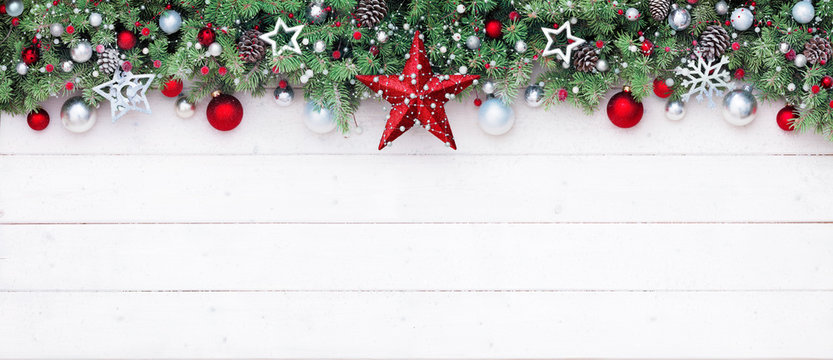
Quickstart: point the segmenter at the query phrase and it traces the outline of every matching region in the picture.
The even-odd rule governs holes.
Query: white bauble
[[[508,132],[513,127],[515,120],[515,115],[513,109],[507,105],[500,99],[492,98],[482,103],[478,112],[478,123],[481,129],[488,134],[493,135],[502,135]]]
[[[333,131],[337,125],[330,110],[322,107],[317,109],[312,102],[308,102],[305,109],[304,123],[308,129],[316,133],[323,134]]]

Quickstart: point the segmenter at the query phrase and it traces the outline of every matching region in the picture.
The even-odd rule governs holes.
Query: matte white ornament
[[[22,76],[27,74],[29,69],[28,64],[27,66],[23,61],[17,63],[15,68],[17,73]]]
[[[337,125],[332,115],[331,111],[325,108],[321,107],[317,109],[312,102],[307,102],[305,109],[304,123],[308,129],[316,133],[323,134],[333,131]]]
[[[24,5],[22,0],[8,0],[6,3],[6,14],[12,17],[16,17],[22,14],[24,10]]]
[[[483,81],[481,87],[484,93],[489,94],[493,94],[495,91],[497,86],[495,82],[490,79],[486,79],[488,80]]]
[[[797,22],[801,24],[806,24],[812,21],[815,17],[815,12],[814,7],[809,0],[804,0],[799,2],[794,5],[791,11],[793,19]]]
[[[731,23],[734,28],[739,31],[744,31],[748,29],[752,26],[754,20],[754,16],[751,10],[747,8],[736,8],[731,15]]]
[[[599,59],[596,64],[596,70],[600,72],[605,72],[609,70],[609,64],[607,60],[603,59]]]
[[[803,54],[797,54],[794,60],[794,64],[798,67],[802,67],[806,66],[807,62],[806,56]]]
[[[223,49],[221,44],[214,42],[209,45],[207,53],[211,56],[216,57],[220,55],[221,55]]]
[[[470,35],[466,40],[466,47],[471,50],[475,50],[479,49],[481,45],[481,41],[480,38],[475,35]]]
[[[315,53],[322,53],[326,48],[326,43],[322,40],[317,40],[313,46],[313,49]]]
[[[626,10],[625,14],[626,18],[630,21],[635,21],[639,19],[640,14],[638,10],[635,8],[631,7]]]
[[[93,49],[90,43],[86,40],[82,40],[75,44],[70,50],[70,56],[72,60],[78,63],[83,63],[87,61],[92,57],[93,53]]]
[[[729,7],[726,1],[722,0],[719,0],[715,5],[715,10],[718,15],[725,15],[728,13]]]
[[[515,120],[514,110],[499,99],[493,98],[487,100],[481,104],[478,113],[478,123],[481,129],[486,133],[492,135],[502,135],[508,132],[513,127]]]
[[[161,30],[167,34],[172,34],[180,30],[182,23],[182,19],[180,13],[174,10],[167,10],[163,12],[159,19],[159,26]]]
[[[100,26],[102,23],[103,19],[101,14],[99,13],[94,12],[89,15],[89,22],[91,26],[96,27]]]
[[[49,28],[50,34],[54,37],[60,37],[64,32],[64,27],[62,24],[56,23],[52,23]]]

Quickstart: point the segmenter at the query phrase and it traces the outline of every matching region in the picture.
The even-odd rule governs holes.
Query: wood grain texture
[[[548,111],[516,105],[518,124],[506,137],[488,137],[477,128],[471,100],[448,107],[460,151],[452,152],[426,133],[412,130],[383,152],[375,151],[386,110],[378,103],[364,103],[357,117],[365,132],[343,139],[340,134],[315,135],[303,128],[300,102],[279,112],[269,99],[242,98],[247,110],[241,127],[226,134],[211,129],[201,114],[190,120],[175,119],[172,100],[153,95],[154,116],[129,115],[113,125],[102,108],[98,125],[87,134],[72,134],[59,127],[57,99],[45,104],[54,122],[45,132],[32,132],[20,116],[0,120],[0,358],[127,358],[158,359],[233,358],[421,359],[456,358],[833,358],[833,145],[817,135],[784,133],[774,123],[777,104],[763,104],[756,122],[739,129],[724,123],[717,110],[694,105],[681,123],[664,120],[661,100],[647,99],[642,123],[628,131],[611,126],[602,112],[590,118],[567,106]]]
[[[695,224],[528,225],[520,224],[483,224],[234,225],[29,225],[0,227],[0,283],[0,291],[46,291],[116,292],[121,291],[320,291],[353,292],[378,291],[407,292],[436,291],[511,292],[616,291],[819,291],[833,290],[833,225],[815,224]]]

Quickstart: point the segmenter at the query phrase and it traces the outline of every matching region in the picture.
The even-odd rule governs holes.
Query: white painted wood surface
[[[450,105],[449,113],[460,151],[452,152],[425,132],[410,131],[383,153],[375,149],[385,113],[380,103],[364,103],[358,118],[364,132],[345,139],[338,134],[316,135],[303,129],[301,103],[279,110],[267,99],[243,99],[247,111],[240,128],[226,134],[212,130],[201,114],[186,121],[172,116],[172,100],[153,96],[154,116],[132,115],[113,125],[103,108],[96,128],[81,136],[63,130],[57,118],[60,100],[45,104],[54,121],[43,133],[29,131],[24,119],[4,117],[0,123],[0,358],[833,358],[833,144],[814,134],[783,133],[773,122],[777,104],[763,104],[758,120],[743,129],[724,124],[717,110],[694,105],[681,123],[664,120],[659,99],[648,99],[643,123],[627,131],[610,126],[603,113],[587,116],[567,106],[548,111],[516,105],[517,127],[504,137],[488,137],[477,128],[471,102]]]

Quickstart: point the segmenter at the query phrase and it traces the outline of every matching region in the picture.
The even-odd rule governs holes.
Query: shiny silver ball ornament
[[[311,102],[307,102],[305,109],[304,123],[308,129],[316,133],[323,134],[333,131],[337,125],[331,111],[323,107],[316,109],[315,105]]]
[[[386,32],[382,31],[378,31],[380,32],[377,32],[376,37],[377,42],[381,43],[385,43],[389,40],[389,36]]]
[[[625,15],[628,21],[634,21],[638,20],[640,15],[639,11],[635,8],[631,7],[626,10]]]
[[[223,48],[222,47],[219,43],[215,42],[214,42],[209,45],[208,50],[209,51],[207,51],[210,56],[215,57],[219,56],[222,52]]]
[[[64,26],[58,23],[54,23],[49,26],[49,28],[50,34],[54,37],[60,37],[64,32]]]
[[[321,53],[326,50],[326,43],[322,40],[318,40],[314,43],[313,48],[314,52],[317,53]]]
[[[524,99],[527,105],[534,108],[542,105],[544,101],[544,89],[540,85],[534,84],[527,87],[524,92]]]
[[[666,103],[665,110],[665,114],[666,118],[670,120],[677,121],[681,120],[685,117],[686,111],[684,102],[680,100],[670,100]]]
[[[747,89],[737,89],[730,92],[724,97],[723,102],[722,114],[724,119],[731,124],[737,126],[744,126],[755,120],[757,109],[757,101],[753,94]]]
[[[293,101],[295,97],[294,90],[291,86],[287,85],[283,87],[278,86],[273,93],[276,104],[281,107],[286,107],[290,105]]]
[[[314,1],[306,8],[306,18],[308,22],[314,25],[318,25],[324,23],[327,19],[330,13],[326,10],[327,6],[322,2],[318,1]]]
[[[688,10],[680,7],[675,4],[673,4],[669,13],[668,18],[668,23],[671,28],[676,31],[681,31],[686,29],[690,25],[691,21],[691,16]]]
[[[29,69],[28,64],[27,66],[23,61],[17,63],[15,68],[17,73],[22,76],[27,74]]]
[[[61,68],[63,72],[70,72],[72,71],[74,67],[74,63],[71,61],[65,61],[61,63]]]
[[[791,48],[789,44],[785,42],[783,42],[779,44],[779,51],[783,54],[785,54],[789,52]]]
[[[481,129],[486,133],[492,135],[502,135],[508,132],[513,127],[515,120],[515,115],[513,109],[507,105],[502,100],[495,98],[491,98],[482,103],[478,112],[478,123]]]
[[[747,8],[737,8],[731,13],[730,21],[733,27],[738,31],[744,31],[748,29],[752,26],[754,20],[754,16],[751,10]]]
[[[806,56],[803,54],[797,54],[794,60],[794,64],[798,67],[800,68],[806,66],[807,62]]]
[[[85,102],[81,96],[74,96],[65,101],[61,109],[60,114],[63,126],[68,130],[75,133],[82,133],[91,129],[97,120],[96,109],[91,107]]]
[[[101,14],[96,12],[94,12],[89,15],[89,19],[88,19],[91,26],[96,27],[100,26],[102,23],[103,19]]]
[[[194,103],[189,102],[186,97],[179,97],[175,103],[175,112],[178,117],[184,119],[190,118],[195,115],[196,111],[196,107]]]
[[[174,10],[167,10],[163,12],[159,18],[159,26],[161,30],[167,34],[172,34],[180,30],[182,25],[182,19],[180,13]]]
[[[492,80],[490,79],[486,79],[488,80],[482,81],[482,83],[481,88],[485,94],[493,94],[497,88],[497,84]]]
[[[811,1],[807,0],[803,0],[795,4],[792,9],[792,16],[795,21],[801,24],[806,24],[811,22],[815,17],[815,10],[813,5]]]
[[[6,8],[6,14],[12,17],[16,17],[22,14],[24,10],[24,5],[22,0],[9,0],[5,2]]]
[[[78,63],[83,63],[91,59],[93,53],[93,49],[90,43],[86,40],[82,40],[73,45],[70,50],[70,56],[72,60]]]
[[[477,50],[480,48],[481,44],[481,39],[475,35],[472,35],[467,38],[465,43],[467,48],[471,50]]]
[[[727,14],[729,10],[729,6],[726,1],[722,0],[719,0],[715,5],[715,10],[717,14],[722,16]]]
[[[519,53],[523,53],[527,51],[528,47],[527,43],[523,40],[519,40],[515,43],[514,47],[515,51]]]
[[[609,64],[607,60],[603,59],[599,59],[596,64],[596,70],[600,72],[605,72],[609,70]]]

